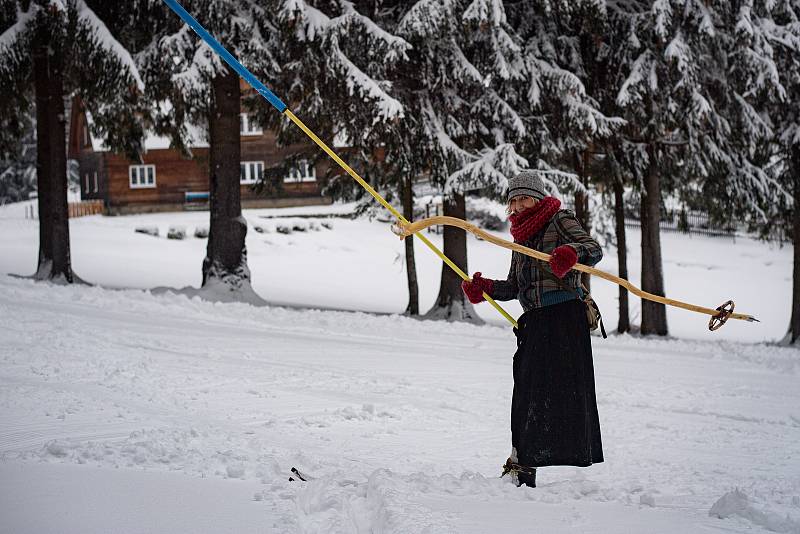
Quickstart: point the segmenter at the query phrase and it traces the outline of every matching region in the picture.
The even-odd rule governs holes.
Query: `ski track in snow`
[[[0,465],[75,464],[108,469],[183,473],[189,477],[242,480],[259,484],[252,497],[265,516],[265,527],[280,532],[441,532],[524,531],[533,521],[553,532],[592,527],[605,519],[614,531],[677,531],[686,526],[697,531],[757,531],[800,532],[800,409],[796,350],[766,345],[631,338],[594,339],[598,400],[607,461],[587,469],[560,467],[541,469],[539,489],[518,489],[497,475],[509,449],[508,417],[514,338],[506,328],[418,321],[402,317],[209,303],[180,296],[87,287],[58,287],[0,275]],[[307,482],[288,482],[292,465],[315,478]]]

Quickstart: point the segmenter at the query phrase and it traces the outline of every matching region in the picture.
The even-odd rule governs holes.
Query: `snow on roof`
[[[188,134],[187,145],[190,148],[208,148],[209,145],[205,131],[200,127],[193,125],[187,125],[187,130]],[[170,148],[171,142],[169,137],[156,135],[151,132],[147,132],[144,144],[145,150],[149,150],[166,149]]]
[[[190,148],[208,148],[209,146],[206,135],[203,129],[195,125],[187,125],[188,136],[187,145]],[[156,135],[151,131],[147,131],[144,143],[145,151],[151,150],[166,149],[170,148],[171,142],[169,137]],[[111,150],[105,143],[104,139],[95,135],[92,128],[93,123],[93,119],[89,111],[85,111],[86,119],[89,126],[89,132],[93,151],[98,152],[107,152]]]

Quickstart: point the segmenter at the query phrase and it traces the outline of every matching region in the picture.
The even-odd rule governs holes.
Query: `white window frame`
[[[129,188],[134,189],[155,188],[157,184],[156,171],[156,166],[151,164],[146,165],[129,165]],[[147,180],[148,170],[152,170],[152,184]],[[141,177],[144,181],[140,180]]]
[[[240,161],[240,184],[256,184],[259,178],[263,178],[264,172],[264,161]]]
[[[92,192],[97,193],[98,191],[98,175],[96,171],[93,173],[94,185],[94,191]]]
[[[245,136],[254,136],[263,134],[263,129],[259,125],[258,126],[248,113],[240,113],[240,135]]]
[[[297,164],[291,167],[288,175],[284,177],[284,183],[292,183],[317,182],[315,165],[307,159],[302,159],[297,161]]]

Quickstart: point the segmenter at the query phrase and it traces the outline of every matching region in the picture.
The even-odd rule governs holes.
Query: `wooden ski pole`
[[[644,299],[712,316],[709,322],[709,330],[717,330],[729,319],[736,319],[751,322],[759,322],[754,316],[738,313],[733,313],[734,303],[730,300],[715,309],[699,306],[645,292],[633,285],[629,281],[603,271],[581,264],[576,264],[572,269],[599,277],[621,286],[637,296]],[[446,225],[458,227],[494,244],[543,261],[549,261],[550,255],[503,239],[493,235],[461,219],[445,216],[436,216],[410,223],[398,222],[393,226],[392,231],[402,239],[434,225]]]

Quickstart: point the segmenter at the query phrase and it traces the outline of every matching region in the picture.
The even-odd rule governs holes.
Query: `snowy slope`
[[[401,316],[210,303],[181,296],[95,287],[55,287],[0,275],[0,532],[657,532],[800,532],[800,362],[796,350],[734,340],[780,337],[788,316],[790,252],[745,240],[729,241],[665,236],[667,284],[696,285],[704,303],[734,296],[744,312],[774,319],[761,325],[729,324],[713,336],[703,333],[705,320],[680,311],[670,314],[672,332],[684,339],[644,340],[625,336],[594,340],[598,398],[606,461],[587,469],[561,467],[542,469],[537,489],[516,488],[497,475],[508,451],[513,335],[502,323],[480,327],[413,320]],[[336,219],[262,219],[287,210],[250,212],[249,255],[256,290],[270,301],[395,312],[406,305],[400,243],[382,223]],[[108,218],[88,217],[71,221],[74,265],[84,279],[107,286],[147,287],[198,284],[204,240],[175,241],[133,233],[134,226],[157,224],[164,236],[169,225],[207,225],[205,213]],[[16,205],[0,209],[0,272],[33,272],[36,255],[36,227]],[[471,240],[471,265],[494,277],[507,268],[505,252]],[[423,308],[431,302],[438,283],[439,266],[419,247]],[[594,284],[613,326],[614,292],[600,280]],[[288,482],[292,465],[316,478],[308,483]],[[306,232],[276,233],[275,226],[288,223],[307,226]],[[693,283],[690,275],[708,271],[714,275]],[[613,271],[613,250],[601,265]],[[478,308],[488,318],[495,312],[484,305]]]
[[[595,342],[598,396],[607,462],[585,469],[563,467],[542,469],[539,489],[519,489],[496,477],[509,448],[508,415],[514,342],[507,328],[421,322],[401,317],[254,307],[96,288],[55,287],[4,277],[0,279],[0,454],[1,532],[174,532],[176,527],[187,532],[529,532],[533,524],[542,532],[636,532],[759,531],[759,521],[776,522],[785,533],[800,530],[800,411],[796,351],[768,346],[694,341],[645,341],[627,337]],[[748,500],[728,507],[734,514],[725,521],[708,515],[712,505],[738,487]],[[298,466],[317,478],[309,483],[288,482],[290,466]]]

